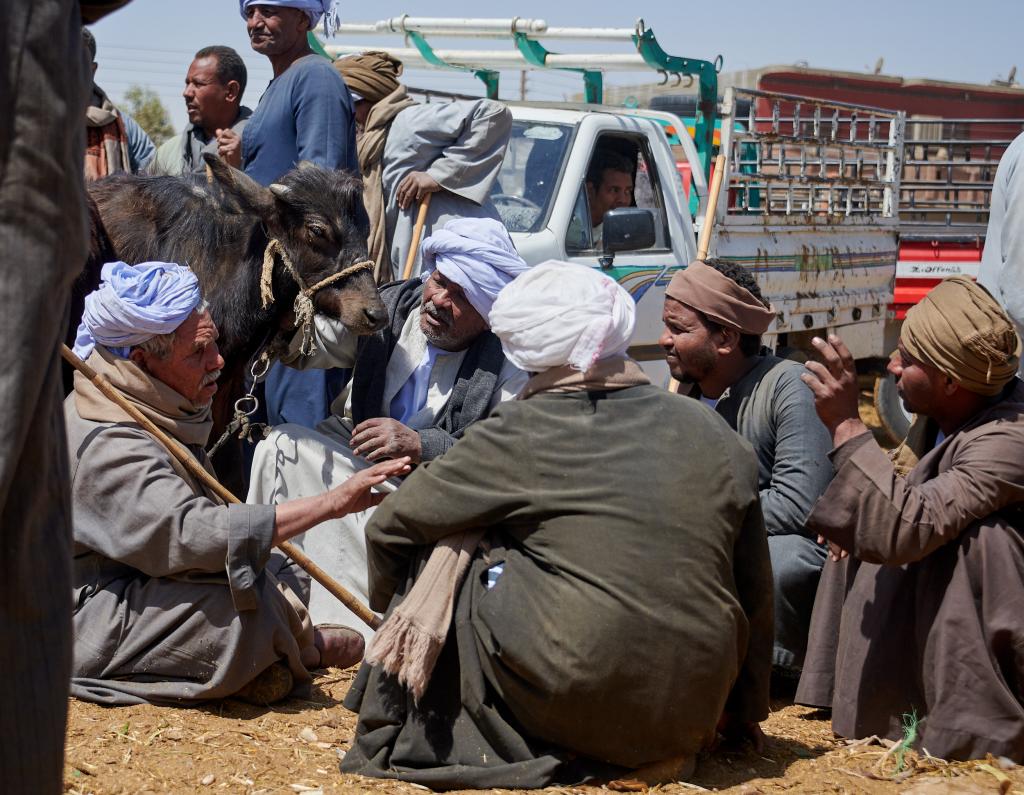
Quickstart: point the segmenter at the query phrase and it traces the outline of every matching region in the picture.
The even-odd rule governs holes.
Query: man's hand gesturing
[[[816,337],[811,341],[823,361],[808,361],[805,365],[806,371],[800,377],[814,394],[816,411],[823,423],[833,435],[833,443],[838,446],[849,439],[868,431],[859,418],[858,404],[859,396],[856,368],[853,357],[844,343],[836,335],[830,335],[828,341]]]
[[[380,463],[355,473],[343,483],[326,494],[331,504],[331,513],[334,517],[339,518],[348,514],[365,510],[380,503],[387,494],[371,491],[372,487],[381,483],[391,477],[407,474],[411,468],[409,458],[397,458],[397,459]]]
[[[362,456],[370,461],[408,457],[412,463],[420,463],[422,451],[420,436],[416,431],[391,418],[373,418],[365,421],[356,426],[353,430],[349,444],[355,454]]]

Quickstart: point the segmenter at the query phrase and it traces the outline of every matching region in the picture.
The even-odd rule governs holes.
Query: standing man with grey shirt
[[[150,173],[158,175],[204,174],[205,169],[202,153],[207,152],[218,155],[235,168],[241,167],[240,135],[253,111],[240,104],[247,80],[247,71],[243,61],[236,51],[226,46],[214,45],[198,50],[188,70],[182,95],[185,100],[189,123],[182,133],[171,138],[158,148]],[[230,131],[238,134],[234,136],[225,135]]]

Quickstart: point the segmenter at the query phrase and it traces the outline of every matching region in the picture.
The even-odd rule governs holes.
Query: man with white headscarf
[[[355,742],[342,763],[342,771],[410,781],[436,789],[532,788],[624,773],[650,781],[687,776],[697,752],[720,730],[753,732],[767,714],[772,635],[771,575],[751,449],[718,417],[696,402],[654,387],[625,352],[634,324],[635,302],[612,278],[584,266],[553,260],[536,266],[505,288],[491,310],[491,326],[511,361],[533,373],[517,401],[501,404],[442,458],[416,470],[377,510],[366,531],[372,607],[389,613],[344,704],[360,714]]]
[[[431,461],[449,450],[472,423],[486,416],[494,406],[517,395],[527,376],[506,359],[498,340],[489,330],[489,313],[500,290],[527,268],[501,223],[490,219],[456,219],[421,243],[427,276],[385,285],[380,293],[389,315],[388,325],[371,336],[354,337],[339,323],[318,315],[315,319],[315,351],[306,357],[296,352],[286,363],[297,368],[354,367],[352,380],[333,406],[334,414],[314,431],[292,424],[281,425],[256,448],[248,500],[253,503],[270,503],[316,493],[376,461],[408,455],[414,463]],[[365,602],[367,587],[364,527],[372,512],[351,515],[296,540],[310,557]],[[312,583],[310,611],[315,621],[350,625],[370,637],[370,631],[317,584]]]
[[[71,693],[78,698],[108,704],[154,703],[179,706],[233,695],[264,704],[285,697],[297,683],[308,683],[310,668],[349,666],[362,658],[363,637],[342,628],[312,626],[305,607],[307,580],[292,573],[272,547],[320,522],[375,503],[368,487],[409,469],[403,459],[365,470],[331,492],[277,506],[229,505],[193,477],[154,437],[80,373],[75,374],[74,392],[64,401],[70,455],[74,548],[74,663]],[[217,347],[217,329],[201,301],[198,280],[188,268],[159,261],[132,266],[119,262],[104,265],[99,289],[87,296],[74,350],[120,394],[206,466],[204,450],[212,426],[211,403],[223,362]]]

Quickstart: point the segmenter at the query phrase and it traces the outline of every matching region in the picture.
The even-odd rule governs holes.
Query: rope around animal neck
[[[315,311],[312,299],[318,291],[362,270],[372,270],[375,263],[371,260],[360,261],[308,287],[305,283],[280,241],[272,238],[265,249],[260,281],[261,302],[264,309],[269,308],[274,302],[272,280],[275,255],[279,258],[300,289],[293,306],[296,327],[302,330],[301,355],[310,355],[313,351],[313,318]]]

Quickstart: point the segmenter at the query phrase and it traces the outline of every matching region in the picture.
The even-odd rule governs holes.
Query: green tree
[[[156,146],[160,146],[163,142],[174,135],[174,130],[170,120],[169,114],[154,90],[138,85],[133,85],[125,91],[123,109],[142,127]]]

